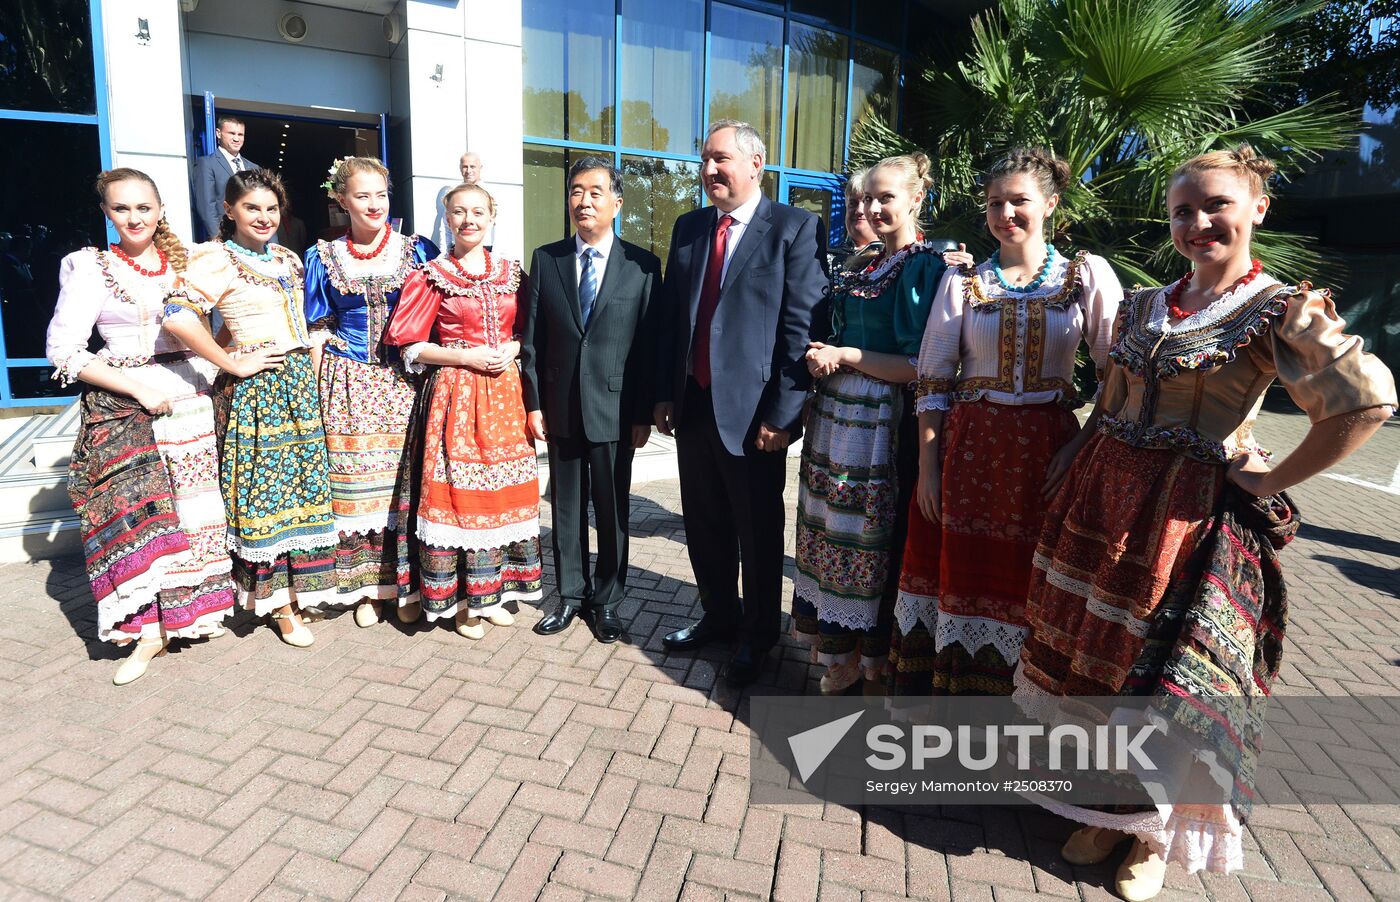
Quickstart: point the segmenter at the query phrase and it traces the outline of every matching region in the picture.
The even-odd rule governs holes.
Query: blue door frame
[[[830,196],[830,221],[825,223],[828,230],[828,247],[836,247],[845,242],[844,219],[844,193],[841,178],[834,175],[791,172],[781,172],[779,183],[779,199],[785,203],[792,203],[792,189],[803,189],[827,192]]]

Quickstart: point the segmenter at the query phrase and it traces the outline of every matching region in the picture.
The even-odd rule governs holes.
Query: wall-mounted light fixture
[[[143,45],[148,45],[151,39],[151,35],[147,18],[138,18],[138,28],[135,37],[138,42]]]
[[[443,64],[439,63],[435,65],[435,67],[430,79],[434,81],[441,87],[444,77],[444,69]]]

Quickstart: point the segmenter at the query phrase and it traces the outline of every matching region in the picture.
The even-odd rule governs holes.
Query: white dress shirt
[[[245,171],[246,169],[250,168],[246,160],[239,155],[230,154],[222,145],[217,145],[217,149],[225,158],[233,172]]]
[[[730,262],[747,225],[753,218],[763,195],[761,190],[757,190],[752,198],[733,211],[729,213],[733,220],[728,230],[723,268],[721,274],[721,286],[727,274]],[[723,211],[717,211],[720,218],[724,215]]]
[[[575,267],[575,285],[579,284],[581,277],[581,270],[582,256],[585,247],[592,247],[596,254],[593,265],[597,273],[598,284],[601,288],[607,265],[614,242],[614,232],[609,228],[596,245],[588,245],[576,232],[574,261]]]

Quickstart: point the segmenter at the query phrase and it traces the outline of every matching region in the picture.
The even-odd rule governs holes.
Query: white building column
[[[182,25],[178,2],[151,3],[146,0],[100,0],[105,51],[105,89],[108,99],[110,141],[113,167],[133,167],[150,175],[157,183],[170,225],[187,243],[193,241],[190,189],[190,162],[187,157],[184,81],[182,74]],[[138,37],[141,19],[146,23],[149,39]]]
[[[499,210],[495,235],[495,250],[517,260],[523,255],[523,214],[521,0],[461,0],[451,5],[425,0],[405,0],[402,9],[406,33],[394,58],[395,102],[407,101],[411,161],[409,183],[399,187],[410,196],[413,229],[438,241],[443,237],[439,199],[443,190],[460,182],[459,158],[468,149],[480,155],[484,163],[483,183],[497,200]]]

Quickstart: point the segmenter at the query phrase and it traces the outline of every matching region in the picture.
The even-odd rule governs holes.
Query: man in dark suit
[[[744,685],[756,679],[766,653],[780,637],[786,447],[800,432],[801,413],[810,379],[804,362],[814,311],[827,294],[824,227],[814,214],[768,200],[760,191],[765,152],[759,133],[745,123],[725,119],[710,126],[702,153],[701,183],[713,206],[682,215],[674,227],[664,286],[665,333],[660,352],[655,423],[663,433],[677,435],[682,504],[689,552],[705,616],[698,622],[664,637],[671,650],[696,649],[716,639],[736,638],[736,648],[724,671],[730,685]],[[742,605],[736,589],[743,560]]]
[[[647,443],[651,427],[651,380],[655,371],[655,297],[662,283],[658,257],[613,235],[612,223],[623,202],[622,175],[607,159],[589,156],[576,161],[568,175],[568,205],[576,236],[536,249],[530,268],[530,300],[522,343],[522,367],[528,423],[536,439],[548,442],[549,488],[553,518],[552,543],[561,600],[559,608],[536,624],[535,632],[547,635],[565,630],[581,610],[589,610],[598,640],[613,643],[624,633],[616,608],[625,594],[631,468],[634,451]],[[598,535],[597,564],[589,578],[588,502],[592,499]]]
[[[218,237],[220,221],[223,217],[224,192],[227,181],[236,172],[262,168],[258,165],[240,155],[245,136],[245,125],[243,121],[230,115],[219,115],[216,126],[217,145],[213,153],[199,158],[195,164],[194,187],[194,200],[196,220],[203,230],[202,241]]]

